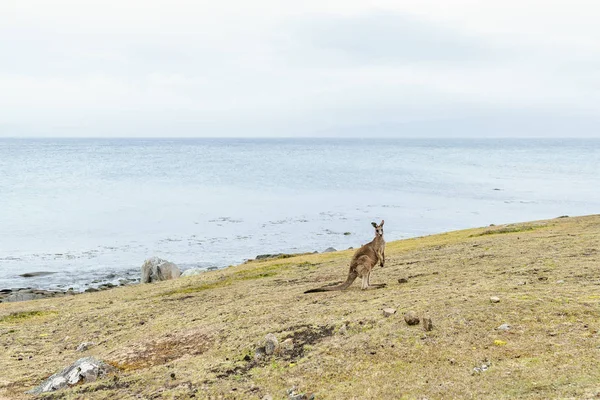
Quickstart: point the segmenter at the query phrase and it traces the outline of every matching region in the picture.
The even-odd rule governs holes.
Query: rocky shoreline
[[[113,288],[134,284],[134,282],[130,282],[126,283],[124,282],[118,285],[107,283],[101,285],[96,288],[92,287],[80,292],[76,291],[72,288],[65,291],[57,290],[51,290],[31,288],[22,288],[0,289],[0,303],[25,301],[49,298],[69,296],[84,293],[95,292],[112,289]]]
[[[78,295],[76,294],[95,292],[113,289],[114,288],[132,285],[140,283],[140,279],[135,279],[124,277],[118,280],[118,284],[107,282],[103,283],[96,287],[90,287],[82,291],[78,291],[72,288],[65,290],[54,290],[29,287],[0,289],[0,303],[16,302],[68,296]],[[262,254],[258,255],[253,259],[247,260],[246,263],[250,262],[277,259],[283,259],[293,257],[320,253],[317,251],[310,253],[294,253],[290,254],[286,253]],[[218,269],[218,267],[209,267],[207,268],[190,268],[183,271],[181,277],[196,275]],[[44,276],[53,274],[53,272],[40,271],[36,272],[22,274],[21,277],[30,278]],[[329,247],[321,253],[326,253],[336,251],[336,249]],[[101,281],[92,281],[93,285]],[[117,276],[111,276],[113,279]]]

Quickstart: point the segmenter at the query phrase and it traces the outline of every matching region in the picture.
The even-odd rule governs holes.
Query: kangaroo
[[[309,290],[303,293],[309,293],[345,290],[353,283],[356,278],[360,276],[362,280],[361,290],[375,289],[384,287],[387,284],[370,284],[370,276],[373,269],[378,263],[383,267],[385,263],[385,241],[383,237],[383,231],[384,219],[378,226],[374,221],[372,225],[375,229],[375,238],[370,242],[360,247],[355,253],[351,261],[348,276],[345,282],[339,285],[319,288]]]

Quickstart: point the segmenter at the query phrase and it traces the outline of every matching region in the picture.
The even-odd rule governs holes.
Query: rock
[[[507,331],[511,329],[511,326],[508,324],[505,323],[496,328],[498,330],[503,331]]]
[[[383,311],[383,315],[386,317],[388,317],[396,313],[396,309],[392,308],[384,308]]]
[[[148,283],[173,279],[179,278],[181,274],[179,268],[175,264],[157,257],[151,257],[145,261],[141,268],[141,283]]]
[[[281,344],[279,348],[279,351],[282,352],[289,352],[293,350],[294,348],[293,338],[286,338]]]
[[[57,273],[56,272],[46,271],[40,271],[36,272],[33,272],[21,274],[18,276],[26,278],[37,277],[45,276],[53,274]]]
[[[199,268],[190,268],[192,269],[185,270],[181,275],[181,277],[193,276],[202,274],[206,272],[207,271]]]
[[[265,336],[264,342],[265,344],[265,352],[268,356],[269,355],[273,354],[278,348],[279,344],[277,339],[275,335],[271,333],[270,333]]]
[[[79,383],[85,383],[92,382],[112,371],[113,368],[100,360],[90,357],[86,357],[78,360],[70,366],[67,367],[60,372],[51,376],[41,384],[27,393],[37,395],[44,393],[56,391],[66,387],[75,385]]]
[[[275,258],[285,255],[282,253],[277,253],[275,254],[265,254],[257,255],[255,259],[258,260],[262,260]]]
[[[264,396],[263,397],[261,400],[273,400],[273,397],[270,395],[268,394]]]
[[[64,296],[66,292],[26,288],[22,288],[18,289],[11,289],[3,290],[0,294],[0,302],[16,302],[34,300],[38,299],[55,297]]]
[[[562,284],[566,281],[563,280],[559,280],[555,282],[558,284]]]
[[[97,292],[100,290],[96,288],[89,288],[85,290],[86,293],[90,293]]]
[[[433,330],[433,326],[432,319],[427,315],[422,317],[422,324],[425,331],[431,331]]]
[[[106,283],[101,285],[97,288],[100,290],[106,290],[111,289],[117,286],[111,283]]]
[[[266,356],[265,347],[260,347],[255,350],[254,359],[256,361],[258,361],[262,359]]]
[[[478,374],[482,372],[484,372],[488,370],[490,366],[490,363],[486,363],[488,362],[484,363],[480,366],[474,367],[473,372],[474,374]]]
[[[351,235],[351,232],[344,232],[343,234],[344,236],[348,236]]]
[[[287,390],[288,398],[290,400],[312,400],[314,399],[314,395],[309,395],[302,393],[296,393],[297,389],[296,386],[291,387],[293,388]]]
[[[490,298],[490,302],[495,303],[496,303],[500,302],[500,298],[496,296],[491,296]]]
[[[91,342],[84,342],[80,344],[79,345],[76,349],[76,351],[82,352],[86,351],[91,347],[95,345],[95,343]]]
[[[403,284],[403,283],[407,283],[408,281],[408,279],[403,277],[398,279],[398,283]]]
[[[405,322],[409,325],[415,325],[419,324],[420,320],[416,312],[412,311],[410,311],[404,314],[404,318]]]
[[[322,252],[323,253],[327,253],[334,252],[338,251],[336,249],[332,247],[329,247]]]
[[[347,325],[345,324],[343,325],[339,328],[338,334],[339,333],[341,335],[347,335],[348,331],[347,330]]]

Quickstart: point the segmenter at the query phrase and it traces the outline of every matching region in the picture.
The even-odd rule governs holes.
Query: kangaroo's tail
[[[351,271],[350,271],[348,275],[347,280],[343,283],[339,285],[319,288],[308,290],[303,293],[309,293],[321,292],[334,291],[339,291],[347,289],[354,281],[358,276],[357,272]]]

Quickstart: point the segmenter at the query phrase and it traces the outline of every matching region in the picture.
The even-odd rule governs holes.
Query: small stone
[[[268,356],[269,355],[273,354],[277,349],[279,345],[278,341],[275,335],[271,333],[270,333],[265,336],[264,342],[265,340],[265,352]]]
[[[264,347],[260,347],[255,350],[254,359],[256,361],[258,361],[262,359],[266,356],[265,349]]]
[[[347,330],[347,325],[345,324],[343,325],[339,328],[338,334],[339,333],[341,335],[347,335],[348,331]]]
[[[555,282],[558,284],[562,284],[566,281],[563,280],[559,280]]]
[[[510,330],[511,328],[511,326],[509,324],[505,323],[496,328],[497,330],[506,331]]]
[[[396,309],[392,308],[384,308],[383,311],[383,315],[386,317],[388,317],[396,313]]]
[[[432,321],[430,317],[426,315],[427,316],[423,316],[422,320],[422,324],[425,331],[429,331],[433,330],[433,325]]]
[[[408,281],[408,279],[404,277],[398,279],[398,283],[403,284],[403,283],[407,283]]]
[[[404,316],[405,322],[409,325],[415,325],[419,324],[420,320],[416,312],[412,311],[410,311],[404,314]]]
[[[289,352],[293,350],[294,348],[293,338],[287,338],[281,343],[280,347],[280,351],[283,352]]]
[[[96,343],[90,342],[83,342],[77,346],[76,351],[82,352],[86,351]]]
[[[268,394],[264,396],[263,397],[261,400],[273,400],[273,397],[270,395]]]
[[[496,303],[500,302],[500,298],[496,296],[491,296],[490,298],[490,302],[495,303]]]

